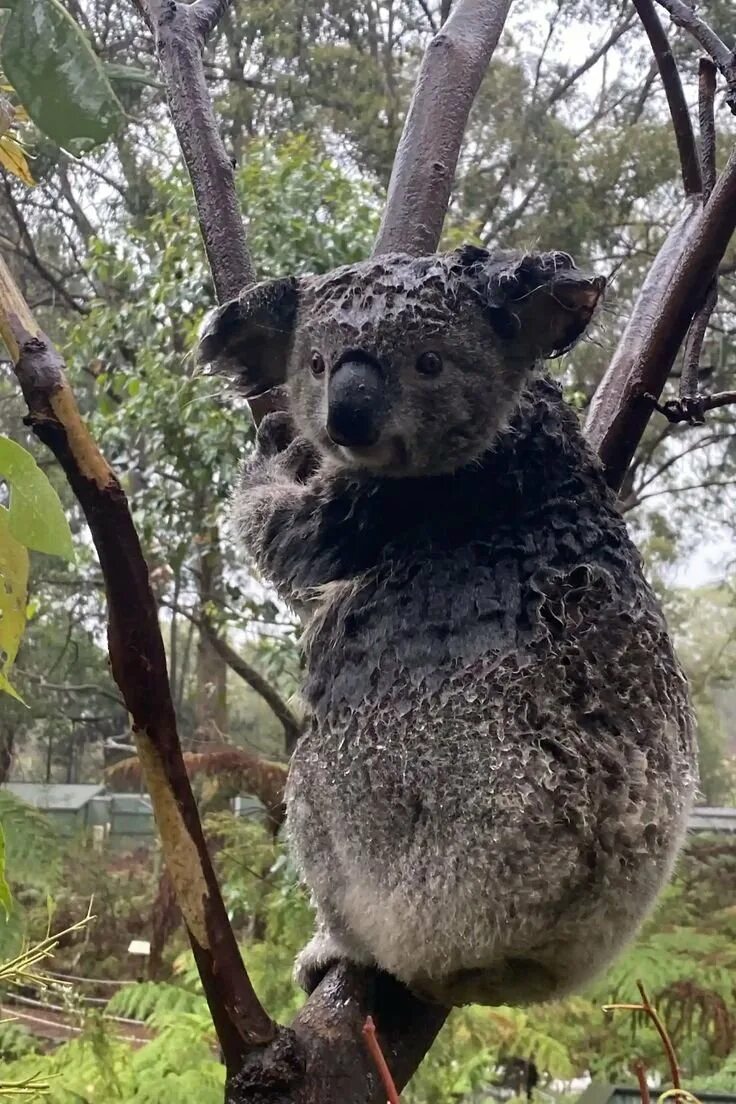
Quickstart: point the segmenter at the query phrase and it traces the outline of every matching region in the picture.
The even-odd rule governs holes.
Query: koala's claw
[[[258,452],[264,457],[273,457],[285,451],[294,440],[296,436],[296,428],[291,414],[286,411],[275,411],[266,415],[261,422],[257,432],[256,443]]]
[[[309,994],[318,986],[330,968],[338,962],[346,958],[345,950],[331,934],[323,931],[318,931],[298,955],[295,962],[293,974],[295,983]]]
[[[296,437],[282,455],[281,462],[287,473],[299,482],[306,482],[320,468],[320,458],[319,454],[310,442],[305,437]]]

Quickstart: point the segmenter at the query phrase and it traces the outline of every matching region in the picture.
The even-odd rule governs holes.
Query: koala
[[[234,518],[245,548],[261,573],[303,617],[305,730],[293,754],[287,789],[287,838],[316,910],[316,932],[296,963],[296,978],[310,991],[333,963],[342,959],[390,972],[420,996],[447,1005],[536,1002],[561,997],[590,981],[635,933],[671,870],[697,784],[695,738],[687,688],[659,606],[602,473],[557,385],[542,372],[543,361],[564,352],[583,334],[601,301],[605,281],[582,273],[564,252],[522,255],[467,248],[435,256],[386,255],[321,275],[264,282],[212,312],[201,333],[200,360],[231,376],[248,398],[284,386],[289,409],[265,417],[234,499]]]

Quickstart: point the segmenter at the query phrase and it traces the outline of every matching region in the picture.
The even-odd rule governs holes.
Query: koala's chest
[[[500,535],[493,542],[476,541],[450,552],[430,545],[403,560],[387,555],[386,562],[357,578],[334,584],[325,591],[323,605],[315,611],[307,637],[305,698],[311,709],[321,711],[345,703],[383,699],[400,683],[421,694],[442,696],[446,687],[469,671],[484,669],[486,683],[494,670],[511,662],[520,668],[544,666],[545,660],[569,651],[572,666],[585,668],[586,654],[607,647],[614,656],[630,633],[630,612],[647,601],[647,592],[637,575],[621,571],[613,543],[585,549],[574,539],[561,542],[555,531],[518,530]]]

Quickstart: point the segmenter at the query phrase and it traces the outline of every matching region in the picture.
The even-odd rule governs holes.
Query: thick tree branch
[[[678,68],[666,34],[655,9],[653,0],[633,0],[643,26],[651,45],[669,106],[679,154],[683,184],[687,196],[702,192],[702,177],[693,127]]]
[[[688,32],[699,44],[715,64],[725,79],[728,87],[726,101],[732,112],[736,113],[736,51],[729,49],[716,33],[696,12],[693,7],[681,0],[656,0],[668,12],[673,23]]]
[[[402,1090],[432,1043],[448,1014],[445,1008],[420,1002],[390,976],[342,964],[332,970],[303,1007],[287,1033],[271,1048],[268,1063],[254,1056],[230,1085],[228,1104],[318,1104],[386,1104],[385,1088],[366,1048],[362,1032],[366,1017],[371,1016],[376,1026],[379,1043],[398,1089]]]
[[[591,404],[585,431],[591,444],[603,460],[609,485],[618,490],[651,414],[654,400],[658,400],[694,314],[700,307],[736,228],[736,154],[734,150],[706,205],[702,209],[697,198],[690,199],[684,212],[667,237],[644,283],[616,352]]]
[[[398,147],[390,180],[386,205],[373,254],[402,251],[419,255],[434,252],[439,242],[450,196],[461,145],[469,113],[504,26],[512,0],[458,0],[446,23],[430,42],[423,60]]]
[[[132,717],[136,744],[152,801],[166,859],[186,923],[204,989],[229,1071],[234,1072],[254,1047],[261,1047],[274,1037],[275,1026],[260,1005],[243,966],[212,867],[182,757],[155,603],[150,587],[147,568],[125,496],[116,477],[95,444],[81,418],[58,352],[36,325],[4,262],[0,260],[0,335],[8,348],[29,412],[27,420],[37,437],[51,449],[62,467],[86,517],[99,556],[108,600],[108,644],[112,673]]]

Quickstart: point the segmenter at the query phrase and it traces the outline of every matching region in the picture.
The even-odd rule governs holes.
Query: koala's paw
[[[290,414],[283,410],[266,415],[258,429],[256,460],[273,460],[280,471],[291,480],[301,483],[306,482],[320,467],[320,458],[316,449],[306,438],[297,435],[296,427]]]
[[[296,428],[291,414],[286,411],[276,411],[266,415],[259,425],[256,438],[256,450],[262,457],[271,458],[285,451],[294,440],[296,436]]]
[[[295,982],[309,994],[317,987],[330,968],[338,962],[346,958],[345,952],[338,941],[334,939],[332,935],[326,932],[318,931],[298,955],[295,962],[293,974]]]

